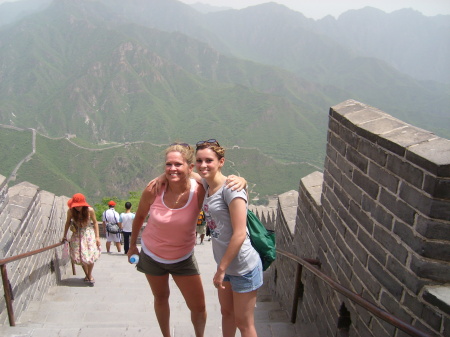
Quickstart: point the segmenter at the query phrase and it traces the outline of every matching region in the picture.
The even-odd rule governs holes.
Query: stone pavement
[[[95,285],[91,287],[83,281],[84,274],[81,267],[77,266],[77,275],[68,275],[59,286],[52,287],[40,302],[32,302],[26,311],[16,319],[16,327],[0,326],[0,336],[9,337],[105,337],[162,336],[153,309],[153,297],[145,276],[136,270],[134,265],[129,264],[125,255],[116,253],[109,254],[103,253],[94,268]],[[258,337],[293,337],[298,336],[294,326],[289,321],[288,315],[271,297],[264,287],[259,291],[255,314]],[[205,337],[222,337],[220,307],[212,280],[216,264],[212,255],[211,242],[205,240],[204,245],[196,245],[195,253],[202,275],[208,314]],[[170,277],[171,293],[170,297],[172,337],[195,337],[188,310],[180,292]],[[102,250],[106,244],[102,239]],[[241,336],[238,330],[236,337]]]

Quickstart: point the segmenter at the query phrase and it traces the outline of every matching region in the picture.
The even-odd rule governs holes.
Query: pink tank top
[[[198,193],[198,188],[197,183],[194,179],[190,179],[191,183],[191,187],[188,201],[184,207],[177,209],[168,208],[164,203],[164,191],[156,197],[150,208],[147,225],[142,234],[142,238],[147,249],[157,256],[167,260],[174,260],[189,254],[194,248],[196,236],[195,232],[197,220],[199,214]]]

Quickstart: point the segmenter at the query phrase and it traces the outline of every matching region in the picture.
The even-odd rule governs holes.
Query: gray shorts
[[[139,261],[136,267],[138,271],[149,275],[156,276],[162,276],[168,273],[172,275],[184,276],[197,275],[201,275],[195,258],[194,253],[187,259],[176,263],[171,264],[167,264],[161,263],[156,261],[146,254],[141,250],[140,255]]]

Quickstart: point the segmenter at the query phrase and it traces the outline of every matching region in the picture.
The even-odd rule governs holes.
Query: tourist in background
[[[200,211],[197,222],[196,231],[196,238],[199,234],[200,238],[200,245],[203,245],[203,241],[206,233],[206,225],[203,211]]]
[[[119,253],[121,252],[121,233],[108,233],[106,224],[109,223],[115,224],[119,224],[119,228],[121,228],[119,221],[120,215],[115,209],[116,203],[112,200],[108,202],[109,209],[105,210],[102,215],[103,226],[104,226],[106,237],[106,247],[107,253],[110,253],[111,242],[114,242]]]
[[[124,252],[126,255],[129,249],[129,240],[131,235],[132,229],[132,223],[135,216],[135,214],[131,212],[132,205],[130,202],[126,202],[125,205],[125,212],[120,214],[119,223],[120,227],[122,227],[122,231],[124,246]]]
[[[263,270],[260,256],[252,246],[248,235],[246,223],[247,217],[247,191],[234,191],[225,187],[227,177],[222,174],[221,170],[225,161],[224,155],[225,151],[215,139],[198,142],[196,146],[196,170],[204,180],[204,185],[206,192],[203,207],[206,223],[211,232],[213,253],[218,268],[213,278],[214,285],[217,289],[222,315],[222,332],[224,337],[234,337],[238,328],[242,337],[256,337],[257,335],[254,323],[254,309],[256,304],[257,290],[263,283]]]
[[[94,263],[100,256],[100,244],[99,229],[94,210],[86,201],[85,196],[80,193],[76,193],[68,202],[69,207],[67,214],[62,241],[67,241],[67,235],[70,225],[73,224],[74,228],[74,232],[69,240],[70,246],[70,255],[73,262],[78,265],[81,265],[85,274],[84,281],[89,282],[93,285],[95,280],[92,274]]]

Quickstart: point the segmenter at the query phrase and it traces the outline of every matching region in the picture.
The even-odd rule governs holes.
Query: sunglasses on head
[[[220,146],[217,140],[215,139],[211,139],[204,141],[200,141],[196,143],[196,147],[198,147],[196,148],[204,146],[213,145]]]
[[[190,148],[190,145],[186,143],[172,143],[170,146],[180,145],[181,146],[188,148]]]

